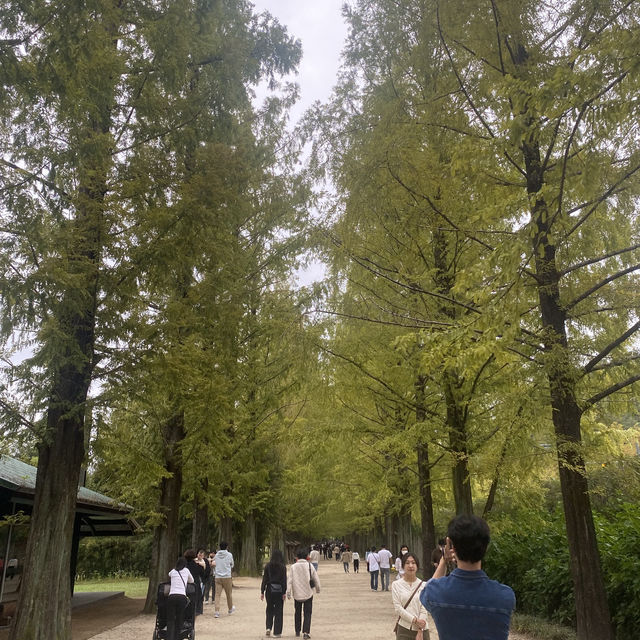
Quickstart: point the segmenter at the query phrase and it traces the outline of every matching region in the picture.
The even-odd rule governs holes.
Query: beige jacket
[[[320,593],[320,582],[315,568],[306,560],[299,560],[290,566],[288,571],[287,590],[287,596],[299,601],[304,601],[313,597],[314,593],[309,583],[312,577],[315,582],[315,592]]]

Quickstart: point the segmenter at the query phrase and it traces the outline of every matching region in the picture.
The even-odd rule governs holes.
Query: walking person
[[[382,544],[378,553],[378,560],[380,568],[381,586],[381,591],[389,591],[390,573],[391,560],[393,556],[391,552],[386,548],[385,544]]]
[[[359,569],[360,557],[358,552],[353,550],[352,555],[354,573],[359,573]]]
[[[170,590],[167,599],[166,609],[167,615],[167,640],[179,640],[183,625],[185,610],[189,601],[186,591],[186,585],[194,582],[193,576],[187,568],[187,562],[184,556],[177,560],[175,567],[168,574],[171,581]]]
[[[314,545],[311,550],[309,555],[309,559],[316,571],[318,570],[320,555],[320,553],[317,545]]]
[[[349,568],[353,555],[349,549],[349,547],[346,547],[345,551],[343,551],[342,556],[343,565],[345,573],[349,573]]]
[[[400,549],[398,556],[395,561],[395,566],[397,573],[397,579],[401,579],[403,577],[404,571],[402,568],[402,562],[403,558],[409,551],[407,545],[402,545]]]
[[[273,637],[278,638],[282,637],[283,617],[283,606],[287,590],[287,573],[283,553],[279,549],[275,549],[272,554],[270,562],[266,564],[264,569],[261,587],[261,600],[264,600],[266,594],[266,630],[265,635],[270,636],[273,628]]]
[[[417,572],[419,565],[417,557],[409,552],[403,556],[402,562],[404,573],[402,579],[395,580],[392,585],[392,599],[396,613],[398,617],[395,630],[397,640],[410,640],[421,639],[428,640],[429,636],[426,611],[420,600],[420,596],[426,583],[417,577]]]
[[[304,640],[309,640],[311,623],[314,588],[316,593],[320,593],[320,584],[317,572],[307,560],[307,548],[301,548],[296,552],[297,561],[290,566],[287,584],[287,598],[293,597],[295,610],[294,617],[295,636],[299,638],[302,630]]]
[[[370,574],[370,585],[372,591],[378,591],[378,579],[380,566],[379,563],[379,558],[374,545],[369,553],[367,558],[368,566],[368,570]]]
[[[215,599],[215,610],[214,617],[219,618],[220,605],[222,592],[225,592],[229,616],[233,614],[235,610],[232,598],[232,570],[234,566],[234,561],[233,556],[227,549],[228,543],[224,541],[220,541],[219,550],[215,556],[215,580],[216,584]]]

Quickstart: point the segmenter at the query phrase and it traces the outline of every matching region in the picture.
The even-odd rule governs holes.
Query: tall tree
[[[197,264],[187,243],[182,266],[176,264],[177,243],[193,238],[211,218],[201,215],[208,207],[220,214],[229,204],[227,187],[217,199],[215,186],[224,187],[224,174],[214,170],[228,162],[226,177],[251,146],[253,115],[247,86],[288,73],[299,57],[299,47],[269,15],[254,16],[248,3],[193,2],[164,7],[157,4],[98,1],[56,8],[46,3],[6,3],[0,11],[2,35],[2,103],[3,245],[3,332],[11,341],[22,334],[35,355],[14,371],[34,413],[46,412],[46,419],[32,426],[39,451],[36,495],[18,612],[11,631],[13,638],[70,637],[70,549],[79,472],[85,456],[85,420],[87,393],[98,366],[108,369],[129,337],[140,334],[140,324],[164,313],[176,320],[179,309],[186,309]],[[179,500],[185,424],[183,389],[163,404],[168,465],[161,477],[174,483],[168,493]],[[233,177],[236,197],[249,191],[246,170]],[[173,322],[174,349],[186,342],[189,333]],[[276,121],[277,99],[266,109],[265,128]],[[162,291],[156,305],[143,309],[147,296]],[[252,163],[273,153],[262,149],[250,152]],[[60,551],[51,555],[39,542],[45,538]],[[175,556],[175,542],[169,539],[164,555]],[[159,344],[151,328],[146,346]],[[213,172],[200,171],[214,157]],[[198,191],[212,177],[203,198]],[[224,227],[238,230],[237,218]]]

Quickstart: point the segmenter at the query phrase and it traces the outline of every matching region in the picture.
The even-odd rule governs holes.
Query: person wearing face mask
[[[404,570],[402,567],[402,562],[404,557],[409,551],[408,546],[403,544],[400,549],[398,556],[397,556],[394,564],[397,572],[397,579],[402,579],[404,574]]]

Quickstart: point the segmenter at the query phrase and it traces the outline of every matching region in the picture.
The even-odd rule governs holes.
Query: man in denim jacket
[[[455,518],[449,523],[446,547],[434,576],[427,584],[420,596],[421,602],[431,614],[435,622],[440,640],[508,640],[511,615],[515,607],[515,595],[511,588],[489,578],[480,568],[490,540],[489,525],[479,517],[462,515]],[[446,563],[454,556],[457,561],[457,567],[446,577]]]

